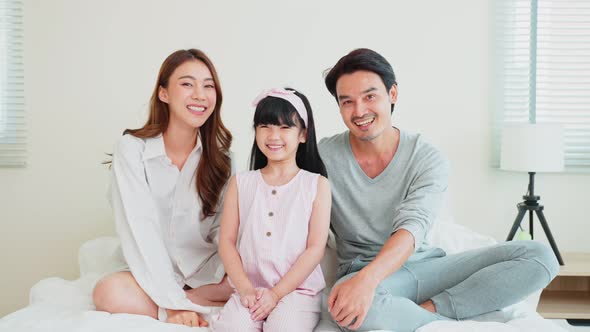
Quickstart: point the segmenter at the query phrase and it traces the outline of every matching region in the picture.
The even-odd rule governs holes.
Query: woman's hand
[[[254,306],[257,300],[256,297],[256,290],[252,288],[252,289],[243,292],[239,292],[241,304],[246,308],[250,309]]]
[[[205,327],[210,326],[208,322],[196,312],[184,310],[180,310],[166,309],[167,315],[166,322],[175,324],[184,325],[191,327]]]
[[[264,288],[256,288],[256,301],[255,305],[250,308],[250,311],[252,320],[256,321],[265,319],[277,305],[279,300],[279,296],[275,292],[270,289]]]

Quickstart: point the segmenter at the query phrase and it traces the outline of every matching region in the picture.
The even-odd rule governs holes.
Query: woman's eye
[[[193,83],[185,82],[180,85],[187,87],[192,87],[193,85],[191,84]]]
[[[206,87],[204,88],[213,89],[215,88],[215,86],[211,84],[208,84],[204,86]]]

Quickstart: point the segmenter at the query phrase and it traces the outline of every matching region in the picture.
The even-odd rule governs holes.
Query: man
[[[328,297],[321,322],[315,331],[323,331],[326,325],[337,324],[341,330],[377,330],[412,331],[432,321],[442,319],[462,319],[498,309],[517,302],[549,283],[558,272],[558,264],[553,254],[546,246],[532,241],[510,242],[486,248],[448,256],[441,249],[429,247],[425,240],[447,189],[449,165],[443,154],[419,136],[391,126],[391,115],[398,97],[396,79],[392,68],[385,58],[370,49],[356,49],[340,59],[325,77],[326,86],[337,102],[348,131],[321,140],[319,149],[327,168],[333,194],[331,226],[336,238],[339,266],[337,274],[338,281]]]

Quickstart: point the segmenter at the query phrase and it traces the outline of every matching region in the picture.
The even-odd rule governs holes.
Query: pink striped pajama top
[[[236,175],[239,204],[239,215],[240,219],[237,248],[242,260],[243,267],[254,288],[260,287],[273,288],[289,270],[306,248],[313,203],[316,196],[318,179],[320,175],[303,170],[299,171],[288,183],[280,186],[271,186],[264,181],[260,170],[243,172]],[[324,277],[319,263],[310,275],[295,291],[301,294],[316,295],[325,287]]]

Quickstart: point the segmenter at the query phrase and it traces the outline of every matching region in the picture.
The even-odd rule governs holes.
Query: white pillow
[[[85,242],[79,249],[78,257],[80,268],[80,275],[83,276],[94,273],[102,275],[127,269],[127,264],[122,253],[119,239],[115,237],[101,237]]]

